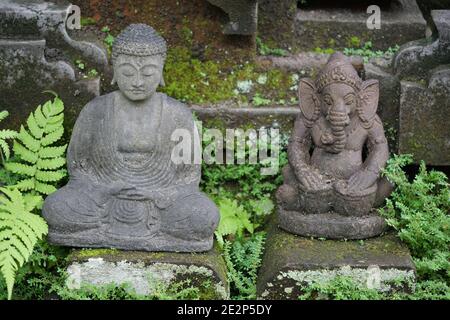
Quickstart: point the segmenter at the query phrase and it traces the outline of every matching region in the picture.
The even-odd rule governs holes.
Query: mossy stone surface
[[[381,283],[381,290],[386,291],[392,289],[409,291],[415,278],[415,268],[408,249],[390,232],[379,237],[360,241],[349,241],[323,240],[301,237],[282,231],[273,221],[269,228],[265,252],[257,286],[259,297],[266,299],[297,299],[302,291],[302,286],[308,285],[308,283],[326,281],[338,275],[348,275],[358,282],[367,282],[369,267],[376,266],[380,269]],[[395,281],[402,283],[401,287],[393,287]]]
[[[177,284],[189,282],[189,286],[198,289],[200,299],[229,299],[229,288],[227,280],[225,263],[216,245],[212,250],[204,253],[145,252],[135,251],[126,251],[114,249],[88,249],[74,250],[69,256],[68,278],[67,285],[69,289],[78,289],[84,285],[91,285],[102,286],[113,283],[120,285],[125,283],[130,284],[137,294],[150,295],[158,288],[176,286]]]

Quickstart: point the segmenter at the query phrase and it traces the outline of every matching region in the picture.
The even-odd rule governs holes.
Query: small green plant
[[[94,18],[90,17],[81,17],[81,21],[80,22],[81,26],[83,26],[96,25],[97,23],[97,22]]]
[[[228,271],[228,276],[233,296],[237,299],[256,299],[256,283],[258,270],[261,264],[266,234],[263,232],[259,232],[248,238],[238,238],[233,242],[225,241],[223,249],[224,256]]]
[[[261,38],[257,37],[256,39],[256,43],[258,48],[259,54],[265,56],[269,55],[278,56],[287,56],[288,54],[289,53],[285,50],[280,48],[271,48],[264,43]]]
[[[368,41],[364,43],[364,45],[360,48],[345,48],[343,52],[345,55],[352,56],[359,56],[363,57],[365,63],[366,63],[372,58],[387,57],[391,57],[398,51],[400,47],[397,45],[393,47],[389,47],[386,51],[378,50],[373,50],[373,45],[371,41]],[[354,45],[354,43],[351,44]]]
[[[335,49],[331,48],[326,48],[316,47],[314,50],[315,53],[324,54],[331,54],[335,53]]]
[[[0,188],[0,237],[1,241],[0,246],[0,271],[6,283],[8,294],[8,299],[11,299],[15,279],[15,275],[17,271],[29,258],[37,241],[43,237],[48,231],[46,222],[39,216],[31,212],[43,201],[41,197],[28,194],[24,195],[17,189]]]
[[[78,59],[76,61],[75,59],[75,64],[77,68],[83,71],[85,70],[85,64],[82,60]]]
[[[221,198],[218,202],[220,213],[220,222],[215,234],[219,244],[224,245],[224,236],[233,236],[242,237],[245,229],[248,233],[253,233],[254,227],[252,223],[250,222],[248,213],[242,206],[238,205],[237,201],[226,198]]]
[[[272,101],[269,99],[263,97],[258,93],[257,92],[253,98],[253,105],[256,106],[265,106],[270,105]]]
[[[108,53],[111,53],[112,49],[112,46],[115,40],[115,37],[111,34],[110,29],[108,26],[105,26],[100,30],[106,34],[106,35],[103,41],[104,43],[107,47]]]
[[[99,73],[98,72],[96,69],[90,69],[88,73],[87,72],[87,77],[89,78],[93,78],[97,77]]]
[[[302,287],[302,293],[299,297],[300,300],[375,300],[379,300],[383,297],[377,290],[368,288],[363,284],[357,283],[349,276],[338,275],[332,278],[331,280],[322,282],[316,282],[312,283],[307,286]]]
[[[422,280],[438,280],[450,283],[450,187],[447,176],[441,172],[432,170],[428,171],[422,160],[418,173],[411,182],[402,168],[407,165],[413,163],[412,155],[396,155],[389,160],[386,168],[382,173],[397,187],[384,206],[379,212],[387,219],[387,223],[396,229],[401,240],[407,244],[411,251],[419,275]]]
[[[15,131],[7,129],[2,129],[4,130],[0,130],[0,155],[2,163],[9,159],[10,155],[10,148],[6,140],[12,139],[16,138],[17,134]],[[1,111],[0,114],[0,122],[10,115],[8,111]]]
[[[65,155],[66,145],[60,146],[53,146],[62,136],[64,132],[63,122],[64,120],[64,106],[62,101],[56,96],[53,101],[49,100],[42,107],[38,106],[34,113],[30,114],[27,120],[27,124],[28,130],[22,125],[13,146],[13,150],[17,159],[13,161],[9,161],[5,163],[5,168],[13,173],[24,177],[14,186],[22,191],[31,191],[46,195],[50,194],[56,190],[55,185],[58,182],[66,175],[65,169],[60,169],[66,164]]]

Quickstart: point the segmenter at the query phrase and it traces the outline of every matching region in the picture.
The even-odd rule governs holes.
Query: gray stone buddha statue
[[[171,157],[172,151],[177,142],[170,140],[175,129],[184,129],[194,137],[198,132],[190,110],[183,104],[155,90],[163,81],[162,73],[166,54],[166,41],[149,26],[142,24],[133,24],[128,27],[116,38],[112,50],[112,59],[114,70],[114,78],[120,90],[96,98],[85,106],[77,119],[68,148],[67,161],[70,180],[67,185],[48,197],[44,203],[43,214],[49,225],[49,241],[54,244],[79,247],[110,247],[133,250],[158,251],[198,252],[210,250],[213,244],[213,234],[218,224],[219,214],[216,206],[207,196],[199,191],[200,164],[175,163]],[[199,139],[193,139],[193,149],[199,148]]]
[[[380,205],[389,194],[392,187],[380,174],[389,157],[388,146],[381,120],[377,114],[379,94],[379,85],[377,80],[362,81],[349,59],[339,52],[330,57],[327,64],[319,73],[317,80],[301,79],[299,86],[300,107],[301,113],[296,121],[288,148],[289,164],[283,169],[284,183],[278,190],[276,195],[279,207],[279,224],[281,228],[299,235],[339,239],[360,239],[372,237],[382,233],[386,225],[384,219],[373,209]]]

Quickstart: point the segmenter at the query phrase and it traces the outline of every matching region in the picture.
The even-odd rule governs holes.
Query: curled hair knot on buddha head
[[[119,55],[122,54],[134,56],[146,56],[159,55],[166,59],[167,48],[166,41],[151,27],[145,24],[131,24],[118,35],[113,44],[112,49],[112,62],[114,63]]]
[[[120,56],[126,56],[142,58],[156,56],[161,57],[161,68],[163,67],[167,52],[167,45],[165,39],[158,34],[153,28],[145,24],[131,24],[120,33],[115,40],[112,47],[111,57],[113,66],[115,66]],[[161,74],[160,87],[165,85],[163,77]],[[112,84],[117,83],[115,74],[112,80]]]

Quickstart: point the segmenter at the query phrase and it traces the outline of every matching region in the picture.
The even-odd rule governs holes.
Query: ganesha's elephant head
[[[316,81],[306,78],[300,80],[299,86],[300,108],[305,122],[308,127],[312,127],[315,122],[322,117],[325,118],[326,127],[322,129],[321,142],[328,151],[334,153],[338,153],[343,150],[347,142],[347,137],[346,128],[353,120],[359,121],[364,128],[368,129],[372,126],[377,110],[379,95],[379,84],[377,80],[362,81],[355,69],[347,57],[340,53],[332,55],[326,66],[322,69]]]

